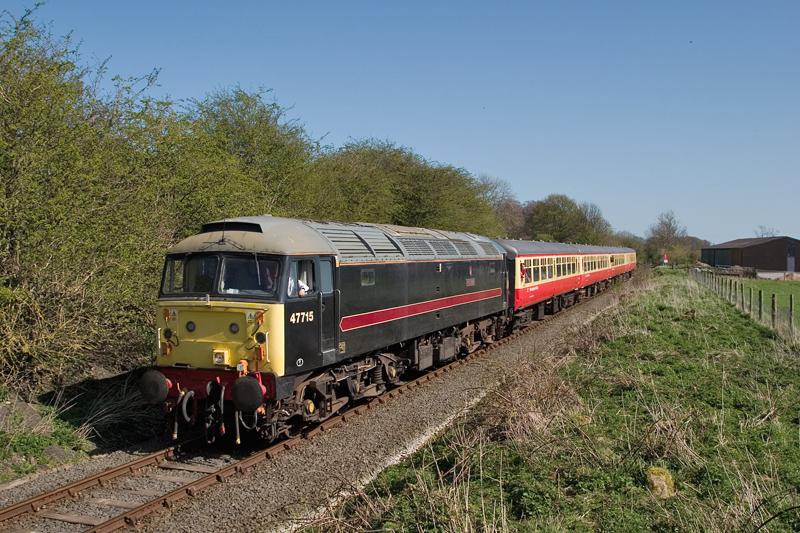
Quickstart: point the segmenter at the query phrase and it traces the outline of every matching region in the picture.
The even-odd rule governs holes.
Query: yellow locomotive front
[[[257,372],[270,372],[283,373],[283,308],[278,298],[278,284],[282,268],[281,258],[252,254],[193,254],[167,257],[157,318],[158,338],[157,366],[182,366],[199,369],[240,370],[244,366]]]

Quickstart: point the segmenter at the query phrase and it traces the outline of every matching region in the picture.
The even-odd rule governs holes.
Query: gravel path
[[[242,476],[236,476],[225,483],[207,489],[194,498],[181,501],[168,513],[162,512],[146,519],[138,525],[141,530],[163,532],[238,531],[275,531],[300,527],[321,508],[331,505],[340,493],[369,481],[384,468],[419,448],[456,416],[472,405],[497,383],[502,374],[513,370],[516,361],[530,356],[544,343],[557,342],[568,326],[582,323],[618,301],[619,290],[605,293],[541,325],[532,332],[476,360],[366,412],[329,432],[321,433],[311,441],[283,453],[273,460],[261,463]],[[625,291],[629,284],[618,289]]]

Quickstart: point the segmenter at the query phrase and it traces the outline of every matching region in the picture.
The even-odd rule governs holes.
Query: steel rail
[[[475,360],[559,317],[563,313],[557,313],[520,328],[512,333],[463,357],[389,390],[366,403],[352,407],[328,419],[300,435],[281,441],[214,472],[201,477],[90,528],[85,531],[95,533],[104,533],[135,525],[138,520],[164,507],[170,508],[176,502],[189,496],[193,497],[201,490],[222,482],[234,475],[241,474],[263,461],[272,459],[281,453],[312,439],[320,433],[328,431],[386,402]],[[0,522],[28,513],[34,513],[47,504],[69,497],[75,497],[81,492],[125,475],[131,474],[145,467],[158,464],[174,456],[177,447],[171,447],[130,462],[87,477],[38,496],[32,497],[4,509],[0,510]],[[565,309],[574,309],[594,299],[594,296],[584,298]]]
[[[19,515],[37,511],[45,505],[69,497],[74,497],[84,490],[97,486],[102,486],[107,482],[116,478],[133,473],[145,467],[158,464],[174,456],[176,448],[174,446],[150,454],[119,466],[108,469],[42,494],[24,500],[0,510],[0,522],[6,521]]]

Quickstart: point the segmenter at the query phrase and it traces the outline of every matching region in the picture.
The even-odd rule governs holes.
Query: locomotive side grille
[[[353,231],[349,230],[330,228],[319,228],[318,231],[328,239],[343,256],[373,256],[372,252],[366,245]]]
[[[450,241],[455,245],[455,247],[461,255],[468,256],[473,256],[478,254],[471,244],[465,241],[454,240]]]
[[[402,245],[408,255],[413,256],[433,256],[434,252],[430,246],[426,241],[420,239],[404,238],[397,238],[398,242]]]
[[[436,252],[437,256],[458,256],[459,254],[454,245],[450,241],[444,240],[429,240],[428,243],[433,249]]]

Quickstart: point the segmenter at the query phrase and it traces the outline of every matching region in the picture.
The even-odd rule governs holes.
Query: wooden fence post
[[[763,322],[763,290],[759,288],[758,293],[758,318],[759,322]]]
[[[794,295],[790,293],[789,298],[789,308],[788,312],[789,324],[789,328],[790,334],[794,335],[795,328],[794,319]]]
[[[750,287],[749,288],[749,314],[752,318],[753,312],[753,290],[752,286]]]
[[[777,328],[776,327],[777,309],[777,303],[776,294],[774,293],[772,294],[771,303],[771,324],[773,329]]]
[[[740,295],[740,309],[743,314],[745,311],[745,305],[744,288],[743,284],[740,283],[739,291]]]

